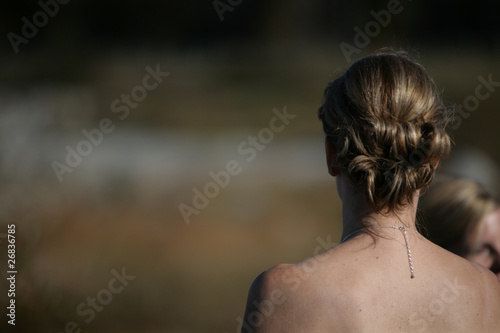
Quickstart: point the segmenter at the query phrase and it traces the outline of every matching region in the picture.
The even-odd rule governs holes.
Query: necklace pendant
[[[407,230],[418,232],[418,231],[408,228],[408,229],[404,226],[375,226],[373,227],[367,227],[358,229],[348,235],[342,239],[340,243],[343,243],[353,235],[367,229],[368,229],[391,228],[396,230],[400,230],[403,234],[404,237],[407,250],[408,259],[411,279],[415,278],[414,270],[411,253],[410,245],[407,233]]]

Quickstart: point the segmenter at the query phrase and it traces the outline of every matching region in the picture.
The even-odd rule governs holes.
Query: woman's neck
[[[415,192],[412,202],[407,204],[397,211],[392,211],[387,213],[381,212],[376,212],[369,208],[368,204],[363,196],[350,190],[349,192],[343,191],[342,199],[343,225],[343,229],[342,240],[359,231],[366,227],[381,227],[394,226],[398,227],[403,226],[409,229],[416,229],[415,223],[419,191]]]

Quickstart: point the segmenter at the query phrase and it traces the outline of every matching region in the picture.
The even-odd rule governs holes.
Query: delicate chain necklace
[[[407,234],[407,230],[411,230],[412,231],[417,232],[419,231],[415,230],[402,226],[375,226],[373,227],[366,227],[358,229],[348,235],[342,239],[340,243],[342,243],[348,239],[351,236],[361,231],[368,229],[390,228],[391,229],[401,230],[403,233],[406,245],[409,264],[411,276],[412,279],[415,278],[410,246]]]

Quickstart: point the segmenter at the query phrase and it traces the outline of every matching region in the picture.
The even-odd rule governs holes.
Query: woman
[[[337,191],[342,201],[343,219],[343,232],[341,244],[320,255],[296,264],[286,264],[275,266],[258,276],[250,289],[241,332],[495,332],[500,326],[500,285],[491,272],[445,250],[429,241],[417,232],[415,222],[419,191],[430,184],[437,164],[449,152],[450,140],[444,129],[450,116],[440,99],[436,87],[423,68],[402,52],[374,54],[357,61],[341,76],[327,86],[319,114],[326,136],[326,154],[329,173],[336,179]]]
[[[419,202],[419,209],[422,220],[422,232],[429,240],[458,255],[466,258],[479,264],[495,273],[500,280],[500,202],[495,198],[482,186],[473,180],[446,174],[441,174],[436,177],[428,191]]]

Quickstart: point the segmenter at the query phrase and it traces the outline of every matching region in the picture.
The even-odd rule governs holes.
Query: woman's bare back
[[[500,284],[492,273],[452,254],[428,241],[416,232],[417,207],[421,190],[430,186],[437,164],[450,153],[451,141],[445,129],[452,117],[452,111],[442,103],[440,92],[422,66],[402,52],[381,52],[357,60],[340,76],[328,84],[318,113],[325,133],[325,150],[328,173],[335,178],[336,189],[342,202],[342,222],[344,243],[325,253],[295,265],[279,265],[261,274],[251,287],[242,332],[500,332]],[[378,236],[367,234],[376,229]],[[410,277],[413,266],[415,278]],[[404,237],[407,230],[408,240]]]
[[[403,238],[395,233],[389,239],[377,238],[375,243],[370,235],[361,235],[322,254],[295,265],[279,265],[264,273],[255,282],[251,289],[242,332],[278,332],[491,332],[500,331],[500,284],[492,273],[431,243],[418,234],[409,235],[415,273],[415,278],[411,280],[405,242]]]

